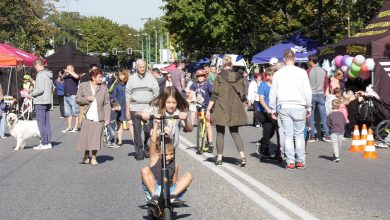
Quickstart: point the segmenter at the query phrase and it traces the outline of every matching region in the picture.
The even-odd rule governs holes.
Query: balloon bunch
[[[346,78],[355,79],[359,77],[364,80],[367,80],[371,75],[370,71],[374,71],[375,64],[374,60],[370,58],[368,59],[361,55],[358,55],[354,57],[352,57],[348,55],[344,55],[344,56],[339,55],[333,60],[335,61],[335,65],[343,71]]]

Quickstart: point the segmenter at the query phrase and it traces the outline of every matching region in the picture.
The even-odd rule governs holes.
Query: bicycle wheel
[[[383,120],[376,126],[375,131],[375,135],[377,139],[383,142],[385,142],[385,140],[390,133],[390,120]]]
[[[198,120],[197,135],[197,152],[198,154],[202,154],[203,153],[202,136],[202,132],[203,124],[201,119]]]
[[[165,207],[167,208],[164,208],[164,219],[167,220],[171,220],[171,209],[169,207]]]
[[[24,120],[28,120],[29,116],[29,111],[28,107],[29,108],[28,104],[27,104],[24,102],[21,107],[21,114],[20,118],[22,118]]]

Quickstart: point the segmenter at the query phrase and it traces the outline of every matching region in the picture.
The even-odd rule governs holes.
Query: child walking
[[[342,145],[343,138],[345,125],[346,125],[346,121],[344,116],[342,112],[339,109],[341,102],[339,99],[336,99],[332,101],[332,111],[327,117],[327,124],[330,129],[331,133],[331,139],[333,146],[334,155],[334,159],[335,163],[340,161],[339,153],[339,149]]]

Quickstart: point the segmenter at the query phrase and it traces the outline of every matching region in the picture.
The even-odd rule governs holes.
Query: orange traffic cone
[[[366,144],[367,146],[367,129],[366,124],[363,124],[360,138],[361,143],[359,149],[360,151],[364,151],[365,149]]]
[[[371,127],[368,131],[367,141],[367,145],[366,146],[363,154],[362,155],[363,158],[373,159],[378,158],[378,156],[376,152],[374,140],[372,132],[372,131]]]
[[[360,137],[358,125],[356,125],[355,124],[354,129],[352,140],[352,144],[349,149],[350,152],[361,152],[360,147],[361,142],[360,141]]]

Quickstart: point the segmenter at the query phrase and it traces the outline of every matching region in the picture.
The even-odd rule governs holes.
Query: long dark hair
[[[182,112],[187,112],[189,107],[188,103],[187,102],[178,91],[175,86],[167,86],[169,87],[165,87],[164,89],[156,99],[152,102],[158,109],[159,114],[163,114],[165,113],[166,105],[165,107],[167,99],[172,96],[176,101],[177,103],[177,109],[178,109]]]

